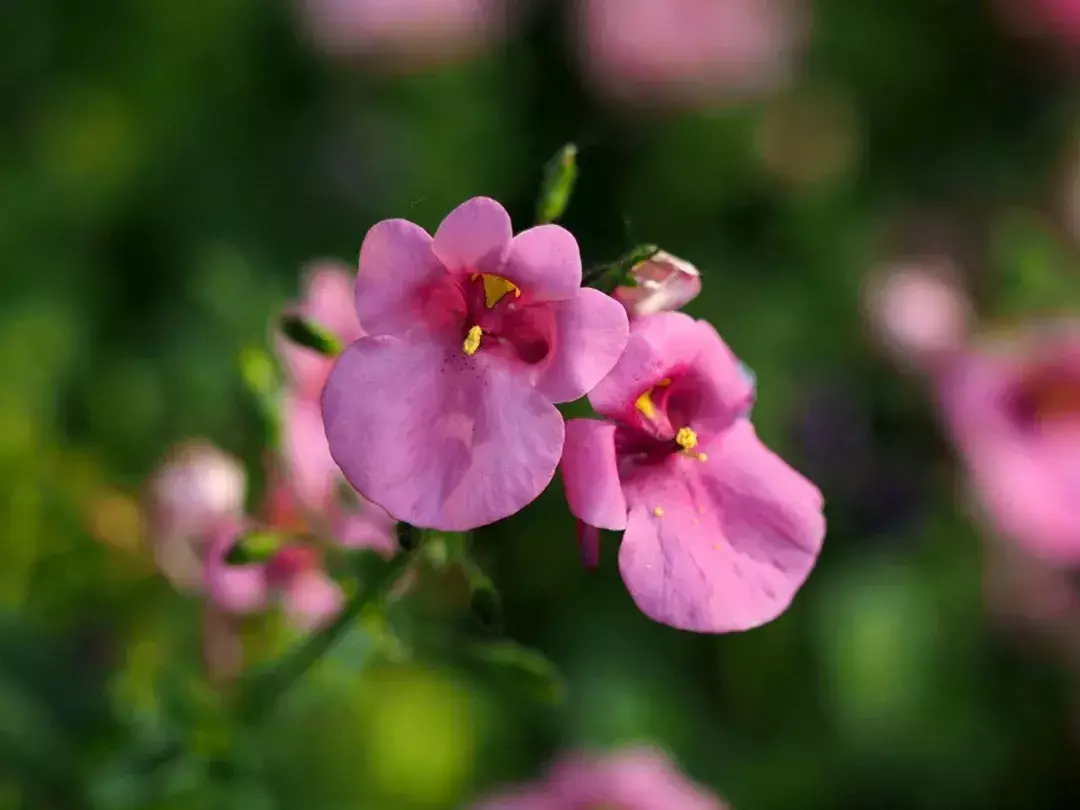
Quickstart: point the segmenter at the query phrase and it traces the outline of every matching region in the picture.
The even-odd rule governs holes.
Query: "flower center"
[[[698,437],[695,431],[688,427],[683,427],[678,430],[675,439],[676,443],[684,450],[688,451],[694,449],[698,443]]]
[[[503,299],[512,294],[514,299],[520,298],[521,292],[519,288],[507,279],[493,275],[474,273],[468,279],[473,284],[480,283],[480,287],[475,289],[475,297],[470,294],[472,302],[469,308],[469,317],[466,323],[471,323],[462,344],[462,349],[465,355],[472,356],[479,350],[482,336],[487,331],[491,331],[493,316],[498,321],[498,315],[493,312]],[[483,304],[478,300],[482,288]]]
[[[635,408],[647,419],[651,421],[656,420],[657,409],[652,399],[653,392],[657,388],[666,388],[671,385],[672,381],[670,378],[664,378],[658,382],[655,386],[649,388],[639,396],[635,403]]]
[[[1041,374],[1023,384],[1020,391],[1018,402],[1021,416],[1040,424],[1064,423],[1068,422],[1073,423],[1080,422],[1080,379],[1058,372]]]

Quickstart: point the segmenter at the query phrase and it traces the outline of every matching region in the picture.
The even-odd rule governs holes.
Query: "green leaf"
[[[283,547],[284,541],[281,535],[269,532],[251,532],[240,539],[227,554],[225,560],[228,565],[240,565],[265,562]]]
[[[335,357],[341,353],[342,347],[341,342],[328,331],[296,314],[287,314],[281,317],[280,327],[283,334],[291,341],[301,346],[312,350],[326,357]]]
[[[516,688],[524,690],[534,699],[546,704],[558,704],[564,700],[566,691],[565,678],[559,669],[541,653],[511,641],[475,642],[468,649],[469,658],[498,677],[506,678]]]
[[[578,173],[576,161],[577,149],[576,144],[570,143],[562,147],[545,166],[544,176],[538,200],[536,217],[538,224],[546,224],[558,220],[567,208],[574,189]]]

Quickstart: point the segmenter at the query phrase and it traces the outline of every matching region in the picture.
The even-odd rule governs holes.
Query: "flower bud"
[[[164,574],[179,588],[186,590],[198,588],[202,579],[202,553],[210,535],[223,522],[243,514],[246,480],[244,469],[238,460],[205,441],[192,441],[175,448],[152,476],[148,487],[152,542],[157,563]]]
[[[620,286],[612,294],[627,310],[630,317],[639,317],[665,311],[678,310],[696,297],[701,292],[701,280],[699,271],[693,264],[660,250],[650,258],[635,264],[628,273],[634,285]]]

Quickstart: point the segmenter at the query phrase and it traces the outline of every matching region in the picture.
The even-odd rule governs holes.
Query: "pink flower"
[[[562,468],[568,502],[575,517],[594,527],[625,531],[619,553],[620,573],[638,607],[652,619],[677,628],[700,632],[722,632],[748,629],[772,620],[788,606],[816,561],[825,532],[821,492],[760,442],[746,415],[753,396],[752,381],[711,326],[681,313],[663,313],[634,321],[626,351],[614,369],[588,396],[593,407],[608,420],[570,420]]]
[[[970,302],[960,288],[953,267],[940,259],[923,259],[884,268],[873,276],[867,286],[866,307],[869,319],[889,350],[901,361],[926,369],[947,358],[965,342],[971,318]]]
[[[305,629],[313,629],[333,618],[343,605],[343,594],[335,582],[323,571],[318,550],[308,546],[287,544],[263,563],[229,564],[225,559],[248,527],[238,521],[219,527],[212,538],[206,566],[207,587],[210,597],[219,608],[233,614],[247,614],[265,611],[273,603],[280,603],[293,623]]]
[[[564,423],[554,404],[580,398],[612,368],[627,343],[627,317],[619,303],[595,290],[581,288],[581,259],[576,241],[568,231],[556,225],[539,226],[513,236],[509,214],[494,200],[476,197],[449,213],[433,237],[418,226],[401,219],[379,222],[369,231],[361,248],[356,293],[357,314],[370,335],[352,344],[337,361],[323,394],[323,412],[331,453],[352,486],[399,519],[421,527],[460,532],[504,518],[532,502],[550,482],[559,461],[564,439]]]
[[[629,749],[602,757],[586,754],[574,754],[563,758],[550,769],[545,779],[539,783],[480,803],[475,810],[576,810],[588,808],[619,810],[724,810],[726,805],[686,779],[668,757],[658,751],[645,747]]]
[[[275,339],[278,353],[287,372],[287,386],[282,399],[282,438],[283,478],[272,487],[268,507],[271,512],[270,524],[279,527],[291,525],[301,530],[311,524],[317,525],[346,546],[372,548],[391,555],[395,549],[394,522],[382,509],[352,494],[344,505],[339,491],[342,476],[330,453],[323,422],[320,401],[323,388],[333,366],[333,360],[293,343],[278,334]],[[293,308],[297,313],[331,333],[343,344],[351,343],[364,335],[353,304],[354,282],[351,271],[334,262],[318,262],[311,266],[305,276],[303,300]]]
[[[180,445],[170,452],[151,478],[148,487],[150,530],[156,562],[161,570],[177,588],[187,591],[199,590],[202,580],[202,558],[208,538],[216,527],[240,516],[243,512],[246,487],[246,475],[240,461],[204,440],[193,440]]]
[[[613,295],[626,309],[631,318],[680,309],[695,298],[701,291],[701,275],[693,264],[660,250],[652,258],[638,263],[631,271],[631,276],[635,282],[634,286],[617,287]]]
[[[945,419],[964,458],[983,509],[1000,534],[1021,544],[1030,552],[1045,559],[1068,563],[1080,562],[1080,513],[1075,506],[1080,495],[1080,327],[1074,322],[978,345],[958,354],[940,374],[939,383]]]
[[[338,56],[353,55],[380,58],[398,66],[419,67],[466,57],[480,50],[487,41],[501,37],[508,23],[510,0],[300,0],[301,12],[319,47],[327,53]]]
[[[1080,0],[998,0],[1010,25],[1022,34],[1043,39],[1055,39],[1065,46],[1075,46],[1080,43]]]
[[[742,96],[770,89],[785,82],[792,70],[793,53],[803,30],[800,9],[788,0],[582,0],[577,22],[581,34],[580,51],[590,77],[609,93],[632,101],[647,102],[670,100],[695,104],[726,96]]]

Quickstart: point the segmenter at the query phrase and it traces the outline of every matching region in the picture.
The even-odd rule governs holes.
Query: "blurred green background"
[[[859,309],[863,277],[881,261],[938,250],[956,257],[979,296],[1009,310],[1016,268],[1075,259],[1056,204],[1080,113],[1074,75],[1050,47],[1012,34],[992,3],[973,0],[817,0],[811,36],[793,85],[761,100],[682,111],[642,110],[605,101],[582,82],[559,3],[538,3],[509,39],[474,59],[405,76],[318,54],[290,5],[262,0],[4,0],[0,11],[0,553],[0,808],[201,807],[415,810],[454,808],[506,781],[534,778],[558,749],[650,740],[670,750],[690,775],[744,809],[1078,807],[1076,675],[1038,647],[1000,633],[985,614],[981,542],[958,499],[959,479],[924,392],[880,355]],[[353,262],[366,229],[379,219],[404,215],[431,230],[456,203],[480,193],[503,201],[520,229],[529,223],[544,161],[565,141],[579,143],[580,185],[564,222],[578,237],[587,263],[612,259],[639,241],[655,242],[701,267],[705,292],[688,310],[710,320],[759,378],[755,421],[763,438],[824,490],[831,529],[818,567],[786,616],[749,634],[702,638],[654,625],[637,612],[618,578],[611,537],[597,572],[582,571],[559,484],[523,513],[477,537],[478,554],[504,597],[507,636],[544,652],[568,677],[566,702],[551,707],[508,679],[468,667],[438,648],[379,643],[379,627],[361,627],[295,692],[270,730],[253,735],[229,725],[199,674],[198,603],[174,593],[151,565],[138,500],[141,484],[171,443],[205,435],[258,469],[262,437],[257,411],[236,370],[240,349],[267,345],[269,318],[294,296],[304,262],[324,256]],[[148,779],[139,775],[138,753],[179,735],[189,752]],[[424,605],[459,622],[460,606]]]

